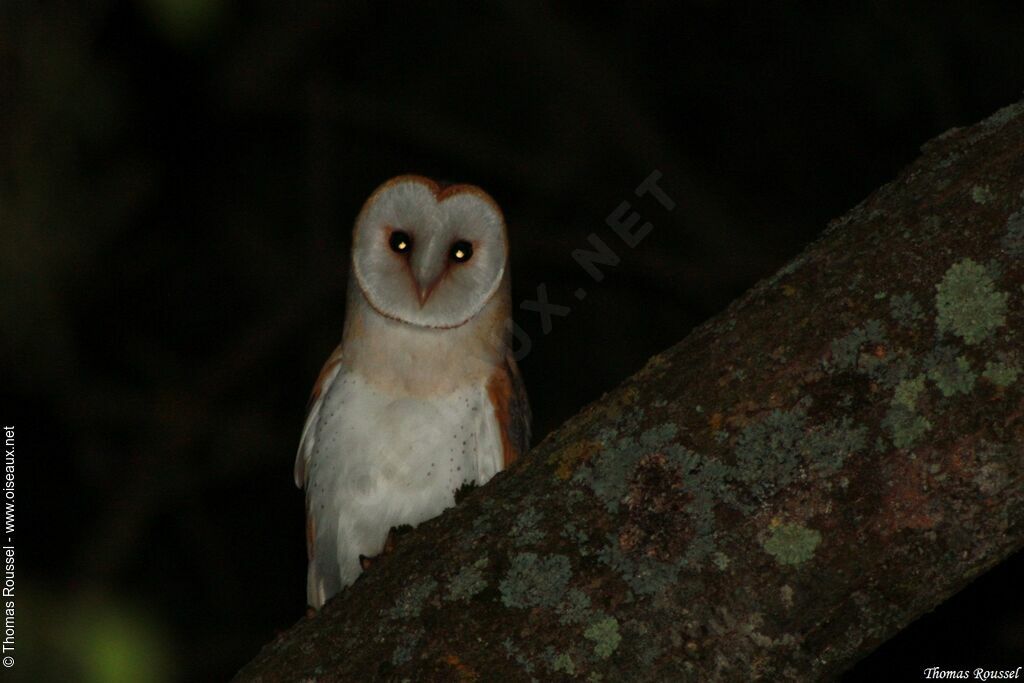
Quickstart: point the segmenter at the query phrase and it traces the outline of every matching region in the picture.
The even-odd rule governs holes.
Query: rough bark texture
[[[925,146],[923,157],[841,219],[798,258],[551,435],[526,458],[445,514],[401,538],[395,551],[313,618],[304,619],[267,646],[236,680],[607,680],[822,679],[836,674],[1024,544],[1024,284],[1024,104],[1017,104],[968,129],[952,130]]]

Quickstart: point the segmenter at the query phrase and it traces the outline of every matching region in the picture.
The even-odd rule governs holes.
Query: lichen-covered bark
[[[442,680],[813,680],[834,675],[1024,543],[1024,104],[1017,104],[970,128],[951,131],[927,145],[921,159],[833,225],[797,259],[546,439],[527,458],[445,514],[401,538],[396,550],[314,617],[302,620],[267,646],[238,676],[239,681]]]

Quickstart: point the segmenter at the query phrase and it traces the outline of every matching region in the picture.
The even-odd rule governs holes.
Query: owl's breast
[[[341,373],[331,387],[322,406],[311,467],[312,494],[336,504],[341,511],[373,509],[395,524],[414,524],[436,515],[454,503],[454,491],[465,483],[484,483],[502,467],[502,447],[495,416],[484,386],[469,386],[441,395],[425,397],[391,393],[364,381],[357,373]]]

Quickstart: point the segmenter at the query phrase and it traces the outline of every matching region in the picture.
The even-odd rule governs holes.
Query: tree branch
[[[822,679],[836,674],[1024,544],[1024,376],[1021,340],[1024,336],[1024,104],[1016,104],[969,128],[950,131],[925,146],[923,157],[837,222],[800,256],[550,436],[526,458],[450,511],[403,537],[394,552],[322,610],[274,639],[237,677],[238,681],[319,680],[516,680],[574,678],[602,680]]]

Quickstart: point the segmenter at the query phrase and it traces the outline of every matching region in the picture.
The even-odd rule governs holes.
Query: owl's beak
[[[424,306],[438,284],[441,280],[441,276],[438,276],[424,286],[418,279],[415,284],[419,303],[421,308]]]
[[[420,254],[422,260],[417,260],[415,254],[412,265],[412,277],[420,307],[424,306],[437,286],[443,278],[445,273],[445,267],[438,268],[436,264],[444,264],[444,260],[431,254]]]

